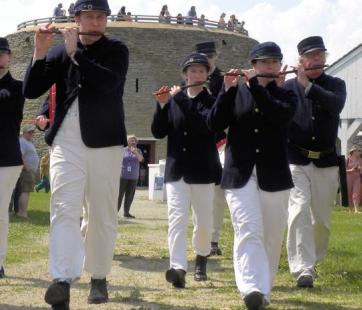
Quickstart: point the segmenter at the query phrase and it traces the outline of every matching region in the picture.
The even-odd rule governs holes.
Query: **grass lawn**
[[[224,230],[220,241],[224,256],[209,258],[208,267],[209,280],[203,283],[193,282],[194,255],[189,244],[189,268],[187,276],[187,290],[174,290],[164,279],[164,272],[168,267],[167,230],[167,215],[165,203],[148,202],[146,191],[138,191],[132,210],[136,216],[135,220],[120,219],[119,231],[112,270],[109,278],[110,303],[102,306],[87,306],[86,301],[88,287],[89,275],[85,274],[72,290],[72,298],[71,309],[239,309],[244,308],[234,281],[234,275],[232,267],[232,244],[233,234],[228,210],[225,210]],[[272,294],[272,305],[267,309],[362,309],[362,214],[350,214],[340,207],[333,210],[332,231],[328,256],[318,267],[318,277],[313,289],[296,289],[292,278],[289,273],[286,258],[285,247],[283,249],[280,268]],[[11,217],[9,240],[9,247],[6,263],[7,278],[0,281],[0,309],[48,309],[43,300],[44,291],[50,280],[47,271],[47,253],[49,213],[49,195],[42,193],[32,193],[30,202],[29,215],[32,220],[22,220]],[[17,293],[13,296],[8,296],[15,287]],[[190,226],[189,235],[192,231]]]

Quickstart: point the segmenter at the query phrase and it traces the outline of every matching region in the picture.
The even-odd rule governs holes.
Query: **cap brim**
[[[78,13],[83,12],[92,12],[96,11],[105,13],[108,17],[111,13],[110,11],[102,10],[103,9],[99,9],[93,8],[95,9],[83,9],[78,11]]]
[[[198,53],[211,54],[216,54],[216,50],[211,50],[213,49],[205,50],[207,49],[203,50],[199,50],[197,51]]]
[[[182,72],[185,72],[188,67],[195,65],[200,65],[205,66],[208,72],[210,71],[210,66],[205,64],[206,63],[198,63],[195,62],[187,64],[182,67]]]
[[[251,59],[252,61],[255,60],[270,59],[277,59],[281,60],[283,58],[279,55],[267,55],[263,56],[258,56]]]
[[[312,48],[305,51],[300,55],[306,55],[304,54],[310,53],[317,50],[321,50],[326,51],[327,49],[319,47],[315,48]]]

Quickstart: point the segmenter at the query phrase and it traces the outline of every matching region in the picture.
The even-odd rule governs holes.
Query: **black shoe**
[[[0,278],[5,278],[5,274],[3,266],[1,266],[0,273]]]
[[[248,310],[261,310],[265,308],[266,302],[265,304],[265,299],[263,294],[257,291],[255,291],[250,293],[244,297],[244,301],[245,305]]]
[[[167,281],[171,283],[176,288],[185,288],[185,279],[186,271],[185,271],[181,269],[176,269],[172,268],[168,270],[167,269],[165,276]]]
[[[211,247],[210,256],[221,256],[222,254],[221,250],[218,246],[218,242],[211,242]]]
[[[70,292],[70,284],[62,281],[63,282],[53,282],[48,288],[45,294],[45,302],[51,305],[53,310],[69,310]]]
[[[295,285],[299,288],[313,288],[313,283],[314,281],[312,276],[310,275],[302,275],[297,279],[297,284]]]
[[[108,300],[108,295],[106,278],[102,279],[95,279],[91,278],[91,287],[90,292],[88,298],[88,303],[91,304],[97,304],[106,303]]]
[[[207,261],[207,257],[205,256],[197,255],[196,258],[195,265],[195,269],[194,280],[197,281],[206,281],[207,279],[206,269]]]
[[[63,304],[52,305],[52,310],[70,310],[69,303],[61,303]]]
[[[124,214],[124,217],[127,218],[135,218],[135,216],[130,214],[129,212],[128,214]]]

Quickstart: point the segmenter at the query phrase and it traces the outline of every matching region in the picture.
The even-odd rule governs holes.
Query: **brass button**
[[[260,153],[260,150],[258,149],[256,149],[256,153]]]
[[[253,110],[257,113],[260,111],[258,110],[260,109],[256,108]]]

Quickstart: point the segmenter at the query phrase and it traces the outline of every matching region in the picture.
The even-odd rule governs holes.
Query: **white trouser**
[[[215,185],[215,191],[213,205],[213,221],[212,238],[211,242],[218,242],[219,240],[223,224],[224,212],[225,206],[227,206],[227,203],[226,203],[224,190],[219,186],[221,185],[217,185],[216,187]]]
[[[14,189],[19,176],[23,166],[13,166],[11,167],[0,167],[0,269],[2,265],[3,266],[7,250],[8,231],[9,225],[9,205],[12,193]]]
[[[317,262],[323,259],[327,253],[328,242],[330,231],[330,218],[336,195],[338,184],[338,167],[318,168],[312,163],[304,166],[294,165],[290,165],[291,170],[295,187],[291,191],[289,202],[289,211],[288,228],[287,247],[289,266],[291,272],[297,279],[301,273],[307,273],[314,276],[314,268]]]
[[[253,173],[246,185],[242,188],[225,190],[226,199],[230,210],[231,218],[234,230],[234,267],[236,282],[241,295],[244,296],[254,291],[259,291],[269,300],[273,281],[277,272],[278,268],[284,231],[287,223],[287,208],[288,204],[289,190],[274,192],[261,191],[258,187],[254,168]]]
[[[80,277],[83,268],[91,273],[93,278],[104,278],[110,271],[117,234],[117,203],[123,150],[121,146],[101,148],[87,148],[82,141],[80,134],[78,111],[78,102],[75,101],[63,122],[52,146],[50,158],[51,200],[50,252],[50,272],[53,279],[60,279],[73,280]],[[80,219],[83,207],[86,214],[86,219],[82,227],[83,235],[80,228]]]
[[[187,270],[187,233],[190,203],[192,208],[192,218],[194,226],[192,240],[193,249],[196,255],[206,256],[210,254],[210,249],[212,225],[212,205],[214,193],[214,183],[210,184],[187,184],[182,179],[178,181],[166,183],[168,211],[168,221],[169,225],[168,234],[168,241],[170,257],[170,268]]]

